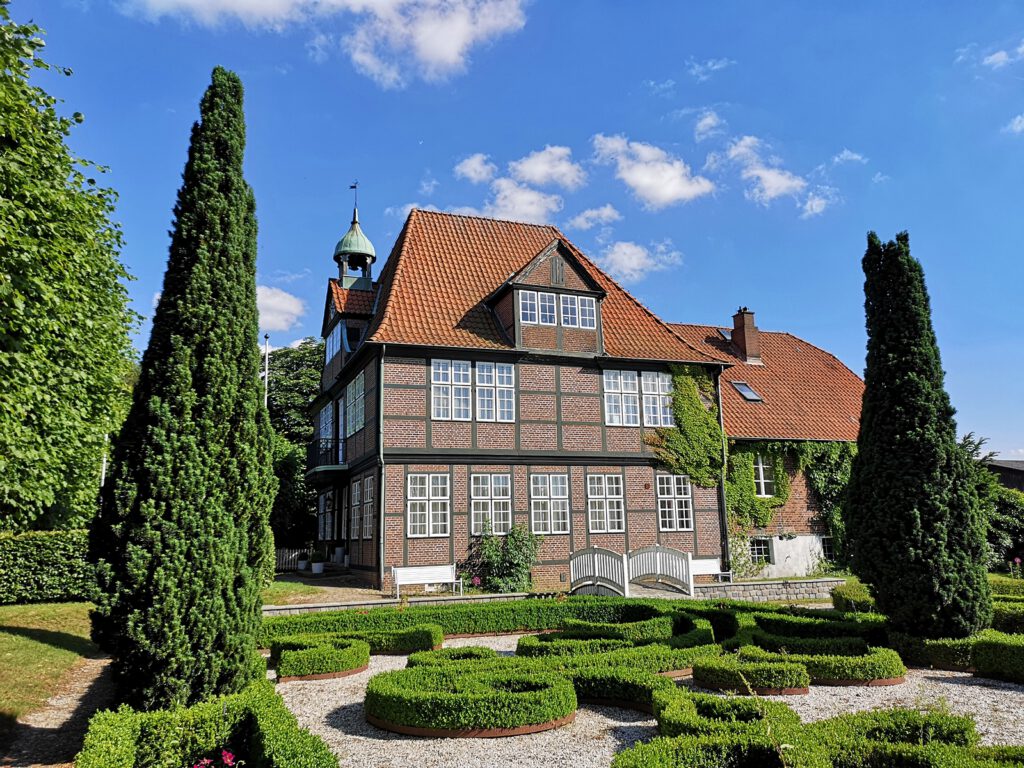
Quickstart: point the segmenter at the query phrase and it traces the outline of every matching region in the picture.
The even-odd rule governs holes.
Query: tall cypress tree
[[[260,672],[255,642],[261,611],[260,593],[271,542],[267,520],[273,495],[269,422],[259,382],[258,326],[255,284],[256,230],[254,197],[242,174],[245,137],[242,84],[235,74],[217,67],[201,103],[175,208],[168,267],[130,412],[115,446],[112,475],[104,488],[100,513],[93,527],[89,548],[99,567],[102,593],[94,617],[93,635],[114,657],[113,666],[122,700],[145,709],[196,702],[210,695],[235,691]]]
[[[992,616],[985,564],[985,520],[967,455],[957,444],[954,411],[944,387],[944,375],[932,322],[922,266],[910,255],[909,236],[904,232],[885,245],[871,232],[864,260],[868,344],[864,396],[857,455],[853,463],[846,510],[852,569],[873,587],[879,609],[889,616],[894,629],[925,637],[963,637],[986,626]]]

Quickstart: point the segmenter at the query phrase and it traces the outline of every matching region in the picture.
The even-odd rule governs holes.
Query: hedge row
[[[556,632],[537,635],[525,635],[518,640],[516,652],[517,656],[532,657],[553,656],[575,656],[587,654],[602,653],[629,647],[633,645],[630,641],[614,638],[591,637],[583,638],[572,637],[567,633]]]
[[[830,681],[856,681],[865,682],[903,677],[907,671],[899,655],[893,650],[886,648],[871,649],[867,654],[859,656],[810,654],[790,654],[774,653],[755,646],[749,646],[740,649],[738,656],[741,661],[757,663],[795,663],[806,669],[812,682],[820,684]]]
[[[32,532],[18,534],[0,533],[0,604],[92,600],[96,587],[95,570],[86,560],[87,544],[87,532],[83,530]]]
[[[670,639],[673,635],[673,617],[669,615],[658,615],[648,619],[631,622],[597,622],[571,618],[566,619],[563,624],[566,631],[582,637],[616,639],[625,640],[635,644],[639,644]]]
[[[974,669],[979,676],[1019,683],[1024,683],[1024,635],[1019,634],[1013,635],[990,630],[979,634],[975,641],[972,656]]]
[[[295,635],[278,638],[271,643],[270,652],[270,665],[276,670],[278,677],[308,676],[341,672],[362,668],[368,665],[371,648],[367,642],[358,639],[346,638],[329,635]]]
[[[453,730],[509,728],[546,723],[572,715],[577,707],[577,698],[571,681],[555,673],[490,671],[471,672],[463,668],[432,666],[418,666],[376,675],[368,682],[364,706],[367,716],[410,727]]]
[[[992,628],[1005,633],[1024,633],[1024,599],[1011,598],[1005,599],[995,598],[993,602],[993,611]]]
[[[808,638],[770,634],[756,629],[750,635],[751,643],[768,651],[798,654],[822,654],[852,656],[859,656],[868,652],[868,644],[863,638],[857,637]]]
[[[1024,596],[1024,579],[1014,578],[1004,575],[990,574],[989,577],[990,588],[993,595]]]
[[[857,581],[852,581],[834,588],[830,593],[834,608],[841,611],[853,613],[869,613],[875,611],[875,602],[867,586]]]
[[[876,614],[861,614],[856,619],[848,618],[845,614],[841,614],[842,618],[824,615],[802,615],[796,611],[788,613],[758,613],[754,615],[755,622],[760,629],[771,634],[791,637],[814,638],[840,638],[859,637],[871,644],[884,644],[886,640],[885,618]]]
[[[300,728],[295,718],[274,691],[272,683],[264,680],[254,683],[239,694],[214,698],[193,707],[142,713],[123,706],[119,710],[100,712],[92,718],[82,749],[75,761],[76,768],[180,768],[191,765],[222,748],[229,748],[240,755],[251,768],[337,768],[338,762],[322,739]]]
[[[810,679],[807,670],[802,664],[779,661],[745,661],[733,656],[722,657],[697,661],[693,667],[693,681],[695,686],[712,690],[734,691],[741,694],[752,695],[759,689],[784,689],[791,688],[800,689],[809,687]]]

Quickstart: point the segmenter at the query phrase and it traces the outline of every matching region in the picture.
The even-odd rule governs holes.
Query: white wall
[[[775,578],[801,576],[806,576],[815,570],[823,560],[821,537],[817,535],[798,535],[791,538],[776,536],[770,538],[774,561],[757,574],[762,578]]]

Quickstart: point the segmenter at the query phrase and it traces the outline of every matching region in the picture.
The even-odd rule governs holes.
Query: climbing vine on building
[[[833,539],[833,546],[837,556],[842,560],[845,550],[845,529],[843,519],[843,509],[846,490],[850,477],[852,462],[857,450],[856,443],[848,442],[805,442],[792,443],[798,467],[805,475],[809,486],[821,504],[821,517]]]
[[[730,518],[741,526],[763,528],[770,524],[777,509],[786,503],[790,494],[790,480],[785,468],[785,461],[790,445],[782,442],[759,442],[753,443],[730,441],[726,479],[726,497]],[[771,465],[775,491],[772,496],[758,497],[755,487],[755,459],[759,455]]]
[[[720,424],[714,378],[709,372],[698,366],[688,365],[675,365],[671,367],[673,381],[672,396],[673,413],[676,427],[658,429],[647,438],[660,462],[673,474],[687,475],[695,484],[706,487],[716,487],[720,481],[723,462],[723,434]]]

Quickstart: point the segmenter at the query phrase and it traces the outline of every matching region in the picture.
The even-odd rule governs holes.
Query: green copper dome
[[[374,247],[361,229],[358,218],[358,210],[354,209],[353,218],[350,228],[336,245],[334,253],[334,259],[339,260],[350,255],[360,255],[368,257],[371,262],[375,260],[376,255]]]

